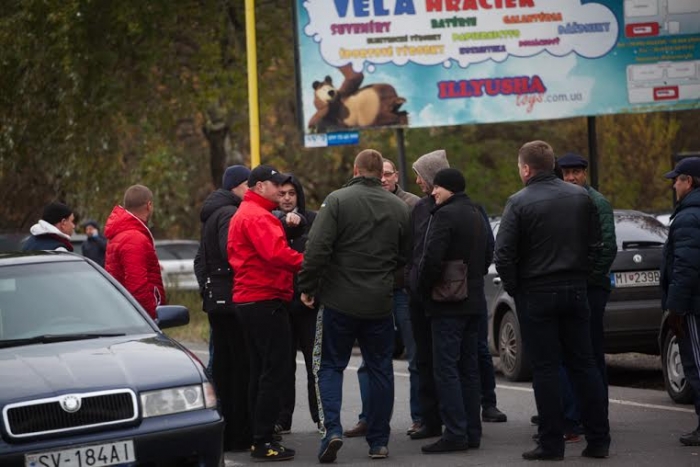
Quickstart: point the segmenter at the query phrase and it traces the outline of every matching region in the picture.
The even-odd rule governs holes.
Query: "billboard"
[[[700,108],[700,0],[295,0],[301,120],[305,136],[380,126],[419,127],[547,119],[629,112],[663,111]]]

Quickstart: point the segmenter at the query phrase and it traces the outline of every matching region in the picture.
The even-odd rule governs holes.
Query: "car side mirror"
[[[163,329],[187,325],[190,321],[188,308],[180,305],[161,305],[156,308],[157,321],[156,321],[160,329]]]

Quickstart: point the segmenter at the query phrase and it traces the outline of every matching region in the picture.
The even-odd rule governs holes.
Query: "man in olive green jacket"
[[[359,343],[369,375],[370,389],[367,411],[367,439],[371,458],[383,458],[388,456],[389,423],[393,407],[394,391],[392,358],[393,344],[392,294],[394,286],[394,271],[404,263],[409,244],[409,210],[405,203],[381,187],[383,163],[381,154],[373,150],[364,150],[356,156],[353,173],[354,178],[344,187],[331,193],[322,204],[309,235],[303,266],[297,279],[302,301],[309,307],[317,300],[321,303],[321,322],[317,329],[317,345],[321,351],[320,365],[315,367],[326,434],[322,441],[318,457],[321,463],[333,462],[342,444],[343,431],[340,421],[343,372],[348,363],[355,340]]]
[[[597,209],[601,231],[602,247],[592,259],[592,268],[588,280],[587,296],[591,313],[590,325],[592,346],[596,363],[600,371],[604,385],[607,401],[607,378],[605,361],[603,332],[604,332],[603,318],[606,305],[611,290],[610,271],[611,266],[616,256],[617,248],[613,210],[607,199],[600,193],[589,185],[587,181],[587,171],[588,161],[578,154],[568,153],[557,160],[562,170],[562,174],[565,181],[584,187],[588,192]],[[571,425],[569,435],[576,434],[577,429],[576,425],[580,418],[577,405],[572,395],[567,398],[565,394],[564,401],[567,423]]]

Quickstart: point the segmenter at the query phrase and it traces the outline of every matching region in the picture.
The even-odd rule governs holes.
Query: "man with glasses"
[[[673,170],[664,176],[672,180],[678,203],[672,217],[673,221],[670,226],[668,238],[664,246],[661,270],[662,309],[667,311],[667,324],[676,337],[686,380],[693,390],[695,410],[698,415],[698,424],[694,431],[682,435],[678,440],[685,446],[700,446],[700,262],[700,157],[684,158]]]

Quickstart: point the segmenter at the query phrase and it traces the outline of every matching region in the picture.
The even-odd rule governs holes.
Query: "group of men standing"
[[[410,375],[411,439],[439,438],[421,449],[427,454],[480,448],[483,421],[504,422],[507,418],[496,406],[493,366],[486,343],[486,305],[483,280],[493,259],[505,290],[515,298],[523,339],[532,363],[538,427],[536,448],[522,454],[526,460],[563,460],[566,441],[585,433],[584,457],[606,458],[611,444],[603,339],[603,316],[610,289],[609,270],[617,250],[612,209],[606,199],[586,182],[587,161],[574,153],[556,159],[550,144],[536,140],[520,147],[517,168],[524,187],[508,199],[495,241],[484,209],[469,198],[463,173],[450,167],[444,149],[423,155],[412,165],[424,196],[420,199],[400,189],[394,164],[372,149],[360,151],[353,164],[353,177],[344,187],[329,194],[317,213],[306,209],[303,188],[297,179],[263,164],[251,170],[239,165],[227,168],[220,187],[207,198],[201,211],[202,233],[195,269],[212,332],[213,377],[225,421],[224,450],[249,450],[255,460],[290,460],[295,452],[281,444],[281,435],[289,432],[294,404],[295,349],[300,348],[305,358],[311,418],[323,434],[318,456],[320,463],[334,462],[346,436],[365,435],[371,459],[387,458],[394,398],[393,350],[395,322],[406,346]],[[700,291],[700,159],[690,157],[665,176],[672,179],[679,201],[664,250],[661,280],[668,325],[678,339],[685,375],[695,394],[696,411],[700,420]],[[126,191],[123,204],[115,207],[106,223],[106,270],[129,290],[153,319],[165,295],[148,221],[153,211],[153,193],[140,184]],[[69,207],[54,202],[46,208],[25,249],[72,249],[69,241],[75,218]],[[344,433],[340,421],[343,374],[356,341],[364,357],[360,379],[362,411],[357,425]],[[682,444],[700,446],[700,426],[680,438]]]
[[[363,355],[363,370],[359,374],[363,406],[360,423],[345,436],[365,435],[371,459],[387,458],[394,397],[393,355],[395,321],[405,342],[411,375],[411,425],[407,432],[413,439],[440,438],[422,449],[426,454],[480,447],[481,417],[488,421],[506,421],[506,417],[496,407],[493,368],[489,354],[484,387],[491,393],[481,398],[479,349],[487,315],[482,282],[493,253],[493,237],[484,211],[466,196],[464,176],[450,167],[443,149],[424,155],[413,165],[425,196],[422,200],[399,189],[395,165],[375,150],[363,150],[354,160],[352,180],[328,196],[316,214],[305,209],[302,186],[292,177],[265,165],[251,171],[237,165],[226,170],[221,188],[209,196],[202,211],[202,240],[195,264],[212,330],[213,352],[213,376],[226,422],[225,450],[250,450],[255,460],[284,460],[294,458],[294,451],[281,444],[281,435],[289,432],[294,401],[294,358],[298,345],[306,359],[311,417],[324,434],[317,457],[321,463],[334,462],[344,441],[340,417],[343,374],[356,341]],[[432,282],[440,276],[443,258],[474,264],[469,270],[469,296],[447,304],[431,300]]]

